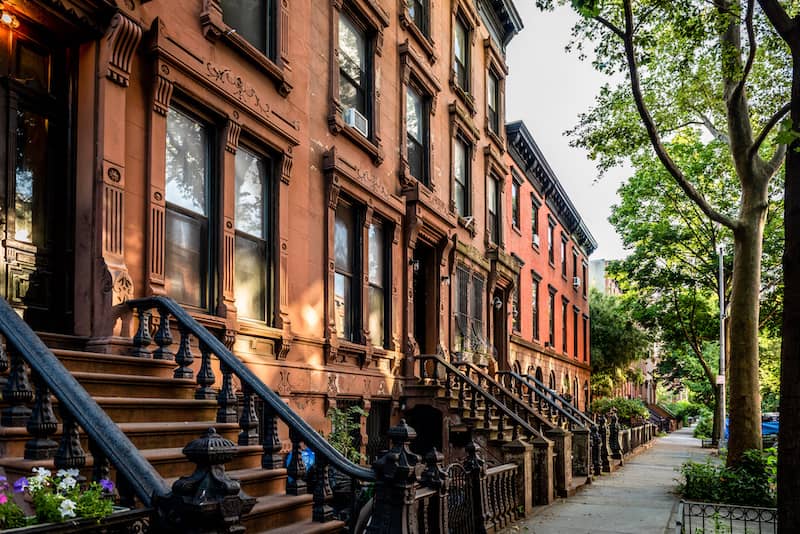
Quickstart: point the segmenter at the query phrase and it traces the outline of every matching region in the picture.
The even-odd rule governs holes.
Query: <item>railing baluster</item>
[[[243,400],[242,411],[239,423],[241,430],[238,437],[238,444],[241,446],[255,445],[259,444],[258,425],[259,421],[255,409],[255,405],[253,392],[251,387],[244,383],[243,388]]]
[[[322,455],[315,456],[315,464],[312,469],[311,480],[313,495],[312,518],[313,522],[326,522],[333,520],[333,509],[326,502],[328,498],[332,493],[330,486],[327,461]]]
[[[175,356],[170,347],[173,343],[170,325],[170,314],[164,307],[159,307],[159,325],[154,337],[154,341],[158,347],[153,353],[153,358],[157,360],[174,360]]]
[[[62,434],[59,445],[54,457],[54,466],[58,469],[79,469],[86,465],[86,455],[81,445],[78,425],[74,417],[61,403],[59,409],[62,421]]]
[[[262,461],[262,467],[266,469],[275,469],[283,467],[283,457],[280,453],[281,449],[281,443],[278,434],[278,420],[276,412],[266,403],[264,403],[262,413],[264,433],[262,437],[263,450]]]
[[[9,362],[8,355],[5,348],[5,338],[0,333],[0,390],[2,390],[7,382],[7,378],[5,375],[9,368]]]
[[[477,390],[471,388],[470,397],[471,395],[470,402],[470,418],[475,419],[477,418]]]
[[[192,365],[194,359],[191,352],[190,341],[190,333],[187,327],[183,325],[179,325],[180,337],[179,348],[175,358],[175,360],[179,367],[175,369],[173,376],[177,379],[193,378],[194,373],[190,366]]]
[[[142,307],[138,307],[138,327],[132,341],[134,348],[133,355],[142,358],[151,358],[152,356],[147,347],[151,344],[152,340],[150,333],[150,318],[151,314],[148,308]]]
[[[195,399],[213,400],[217,398],[217,392],[213,387],[215,380],[215,376],[212,369],[211,362],[211,351],[204,343],[200,342],[201,360],[201,366],[197,375],[197,379],[198,388],[195,393]]]
[[[42,460],[51,458],[55,453],[58,447],[57,443],[49,438],[57,430],[57,421],[53,409],[49,389],[43,379],[38,373],[34,373],[35,395],[34,406],[26,426],[28,432],[33,437],[25,443],[24,458],[28,460]]]
[[[498,434],[497,439],[504,442],[505,437],[504,433],[505,427],[505,414],[498,410],[498,414],[499,418],[498,423]]]
[[[292,495],[302,495],[307,493],[307,485],[305,480],[306,474],[305,465],[302,458],[302,452],[300,448],[300,443],[302,438],[298,432],[290,427],[289,434],[292,445],[291,458],[287,467],[287,474],[286,493]]]
[[[92,480],[98,482],[105,479],[109,479],[110,475],[110,462],[105,454],[96,442],[92,438],[89,441],[89,449],[93,459]],[[118,481],[123,477],[119,476]]]
[[[10,372],[6,383],[3,389],[3,399],[10,404],[2,412],[0,419],[0,425],[8,427],[24,427],[31,415],[31,409],[27,406],[33,399],[33,391],[30,384],[26,365],[20,354],[8,348],[8,353],[10,357]]]
[[[488,402],[484,401],[484,428],[489,429],[491,425],[491,407]],[[473,391],[473,395],[477,394]]]
[[[233,390],[232,379],[232,373],[228,365],[220,360],[220,367],[222,375],[222,385],[217,398],[218,404],[218,408],[216,418],[216,423],[234,423],[238,421],[237,408],[237,398]]]

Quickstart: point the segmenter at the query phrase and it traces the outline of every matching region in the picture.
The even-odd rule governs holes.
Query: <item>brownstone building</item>
[[[51,346],[115,356],[129,354],[137,323],[130,299],[162,295],[174,299],[316,429],[329,431],[324,416],[330,406],[362,405],[370,414],[362,423],[362,445],[372,457],[385,444],[384,433],[406,408],[406,387],[418,379],[417,354],[437,354],[452,362],[474,362],[484,369],[528,371],[585,410],[589,376],[587,261],[596,244],[523,123],[505,124],[506,46],[523,25],[511,0],[59,0],[4,0],[0,68],[5,150],[0,168],[1,294]],[[133,353],[145,353],[150,333],[139,324]],[[159,330],[159,351],[173,340]]]

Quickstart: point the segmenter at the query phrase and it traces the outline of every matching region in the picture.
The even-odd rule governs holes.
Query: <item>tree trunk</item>
[[[800,532],[800,507],[797,502],[800,497],[800,326],[800,238],[800,142],[795,139],[788,149],[785,165],[784,219],[785,235],[785,247],[783,259],[784,285],[780,394],[780,428],[778,446],[778,526],[780,534]],[[794,131],[800,130],[800,41],[792,48],[793,66],[791,104],[791,119]]]
[[[734,231],[735,249],[730,308],[730,362],[728,371],[729,441],[727,465],[737,465],[746,449],[761,449],[761,415],[758,359],[759,311],[762,245],[767,205],[766,186],[759,188],[749,185],[761,181],[751,176],[749,180],[743,180],[743,195],[738,228]]]

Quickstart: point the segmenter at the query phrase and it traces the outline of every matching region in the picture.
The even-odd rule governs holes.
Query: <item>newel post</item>
[[[188,534],[237,534],[244,533],[245,529],[240,519],[254,507],[255,499],[242,492],[239,482],[229,478],[223,465],[233,459],[239,451],[236,444],[218,434],[214,428],[209,428],[204,435],[189,443],[182,452],[196,467],[193,474],[179,478],[172,486],[172,495],[160,506],[163,531],[181,532]]]
[[[373,516],[372,521],[366,532],[368,534],[418,534],[417,516],[415,512],[416,480],[423,467],[419,456],[409,449],[410,442],[417,437],[415,430],[406,424],[406,420],[401,420],[399,424],[389,430],[388,435],[393,447],[373,464],[376,477]]]
[[[464,468],[470,480],[470,484],[472,491],[472,502],[475,514],[474,525],[476,534],[485,534],[487,531],[486,524],[490,522],[490,516],[488,508],[489,504],[489,497],[486,485],[486,466],[484,461],[479,452],[479,446],[475,441],[471,441],[465,446],[467,457],[464,463]]]
[[[434,448],[425,456],[426,469],[422,474],[420,482],[422,486],[435,490],[437,495],[433,502],[429,516],[428,523],[422,530],[431,534],[446,534],[449,532],[448,519],[448,510],[447,506],[448,500],[449,482],[447,470],[443,468],[444,455]]]
[[[620,441],[620,428],[617,414],[612,410],[610,417],[609,444],[610,452],[613,459],[623,460],[623,453]]]

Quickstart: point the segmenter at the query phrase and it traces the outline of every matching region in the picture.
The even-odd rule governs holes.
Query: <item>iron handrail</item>
[[[52,393],[102,451],[119,473],[123,475],[144,505],[150,508],[156,499],[168,497],[171,492],[168,484],[141,454],[138,449],[33,331],[4,299],[0,298],[0,330],[8,343],[41,378]]]
[[[165,310],[174,317],[177,322],[203,344],[225,364],[232,372],[273,410],[276,415],[292,430],[299,434],[303,442],[328,462],[330,466],[349,477],[371,482],[376,480],[374,471],[351,462],[337,450],[301,417],[287,406],[280,396],[267,386],[218,339],[172,299],[162,296],[157,296],[127,301],[130,307],[141,310],[156,308]]]
[[[522,409],[535,417],[544,424],[552,428],[554,426],[552,422],[543,417],[544,416],[531,407],[506,388],[503,384],[493,378],[472,362],[463,361],[455,363],[456,367],[461,366],[466,367],[476,373],[489,384],[497,389],[502,394],[504,398],[509,400],[516,406]]]
[[[593,420],[583,412],[576,408],[567,400],[553,390],[547,387],[534,376],[528,374],[524,375],[519,375],[523,378],[531,381],[554,400],[559,402],[564,410],[571,412],[575,415],[575,417],[584,420],[589,425],[596,424]]]
[[[537,399],[541,399],[551,407],[557,411],[565,418],[574,425],[582,429],[586,429],[587,425],[571,414],[571,410],[567,410],[560,406],[548,396],[545,392],[531,384],[520,375],[513,371],[501,371],[497,374],[511,377],[536,395]]]
[[[536,429],[483,388],[461,371],[438,355],[428,355],[420,354],[415,357],[419,361],[421,372],[421,378],[426,378],[424,370],[424,361],[433,361],[436,365],[440,365],[453,375],[459,380],[468,385],[473,391],[478,393],[488,402],[519,426],[525,430],[528,435],[544,439],[547,439]],[[433,372],[438,375],[436,371]]]

